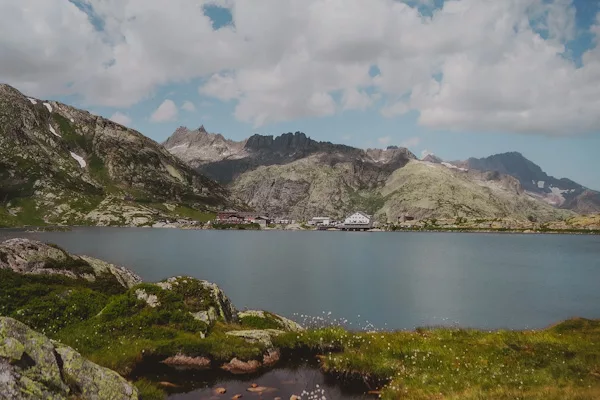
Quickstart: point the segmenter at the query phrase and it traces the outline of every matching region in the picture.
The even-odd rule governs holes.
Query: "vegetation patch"
[[[61,134],[63,140],[72,147],[77,147],[82,149],[89,153],[93,152],[92,151],[92,145],[91,141],[84,135],[76,133],[75,129],[69,120],[61,115],[57,113],[52,113],[54,121],[58,124]]]
[[[202,211],[193,208],[185,205],[180,205],[174,208],[173,213],[183,218],[188,218],[196,221],[203,222],[207,222],[216,219],[216,214],[212,212]]]
[[[282,329],[282,325],[277,317],[273,314],[268,312],[264,312],[264,317],[253,315],[247,315],[239,318],[240,324],[243,327],[247,329]]]
[[[321,367],[328,373],[341,378],[356,375],[370,382],[383,383],[383,398],[438,399],[528,398],[533,399],[558,398],[595,398],[584,396],[593,393],[600,393],[600,379],[596,375],[600,361],[600,321],[580,320],[567,321],[547,330],[537,331],[497,331],[487,332],[452,328],[418,329],[414,332],[390,332],[350,333],[336,328],[299,333],[288,333],[275,339],[276,345],[286,348],[305,348],[321,355]]]

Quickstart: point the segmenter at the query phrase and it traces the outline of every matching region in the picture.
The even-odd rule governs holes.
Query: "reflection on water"
[[[295,314],[320,315],[324,312],[362,324],[367,320],[377,328],[392,329],[411,329],[417,326],[459,324],[466,327],[491,328],[541,328],[573,316],[600,318],[600,236],[439,233],[405,233],[293,232],[272,231],[252,232],[119,228],[77,228],[70,232],[14,233],[3,231],[0,235],[26,236],[56,243],[75,253],[98,257],[133,269],[146,280],[153,281],[176,275],[188,275],[214,282],[222,287],[238,308],[265,309],[291,317]]]
[[[306,365],[276,369],[260,374],[234,376],[229,373],[211,370],[176,369],[162,365],[153,364],[146,367],[139,368],[134,373],[134,377],[144,377],[155,382],[163,382],[171,400],[228,399],[240,393],[244,398],[271,399],[278,397],[287,400],[294,394],[308,399],[308,393],[316,395],[319,400],[324,396],[328,399],[353,400],[375,398],[373,395],[362,394],[368,390],[363,386],[341,385],[334,379],[323,374],[316,368]],[[226,393],[219,395],[216,390],[224,387]]]

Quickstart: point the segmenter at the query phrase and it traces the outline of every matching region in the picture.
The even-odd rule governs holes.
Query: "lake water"
[[[20,236],[56,243],[74,253],[94,256],[132,269],[145,280],[155,281],[176,275],[188,275],[214,282],[221,286],[239,309],[252,308],[265,309],[291,317],[302,314],[349,319],[350,328],[363,328],[368,322],[381,329],[411,329],[417,326],[458,324],[467,327],[490,328],[540,328],[573,316],[600,318],[600,236],[439,233],[381,233],[252,231],[207,231],[130,228],[77,228],[69,232],[21,233],[2,231],[0,237]]]

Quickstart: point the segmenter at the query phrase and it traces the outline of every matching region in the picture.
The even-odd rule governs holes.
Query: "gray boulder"
[[[22,323],[10,318],[0,317],[0,399],[44,399],[55,400],[71,398],[91,399],[134,400],[140,398],[137,389],[115,372],[88,361],[72,349],[52,341],[45,336],[32,330]]]
[[[53,275],[62,275],[72,278],[82,278],[90,281],[94,281],[102,276],[112,275],[124,288],[130,288],[141,282],[141,278],[130,270],[90,257],[73,255],[57,246],[29,239],[15,238],[0,243],[0,269],[9,269],[15,272],[24,274]]]

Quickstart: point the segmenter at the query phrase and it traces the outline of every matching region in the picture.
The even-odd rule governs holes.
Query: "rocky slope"
[[[494,172],[464,171],[444,165],[412,160],[408,165],[395,171],[389,178],[380,192],[385,201],[378,213],[385,216],[384,220],[396,220],[400,216],[407,214],[420,219],[433,217],[438,218],[451,218],[462,217],[472,219],[492,219],[497,218],[521,220],[534,219],[540,221],[554,221],[572,216],[571,212],[554,208],[550,205],[532,198],[525,193],[517,179]]]
[[[194,131],[180,128],[164,144],[167,149],[204,173],[228,185],[237,196],[260,212],[303,220],[319,215],[327,215],[339,219],[358,209],[374,215],[382,222],[396,222],[398,216],[406,214],[419,218],[512,218],[524,220],[531,218],[541,221],[570,217],[570,212],[557,210],[525,193],[518,180],[497,172],[479,172],[448,163],[432,155],[420,163],[408,149],[391,146],[386,149],[371,149],[365,150],[313,140],[300,133],[282,135],[278,137],[255,135],[242,142],[228,141],[220,135],[208,134],[204,128]]]
[[[589,189],[569,179],[550,176],[546,173],[540,167],[517,152],[510,152],[490,156],[485,158],[470,158],[465,161],[453,162],[456,166],[483,171],[494,171],[513,176],[518,179],[522,186],[529,194],[557,207],[568,209],[584,214],[600,212],[600,192]]]
[[[199,174],[155,142],[137,132],[105,119],[55,101],[43,101],[27,97],[8,85],[0,85],[0,225],[83,224],[114,225],[147,225],[158,219],[169,217],[176,218],[177,213],[171,212],[178,207],[207,211],[230,206],[229,194],[221,185]]]

